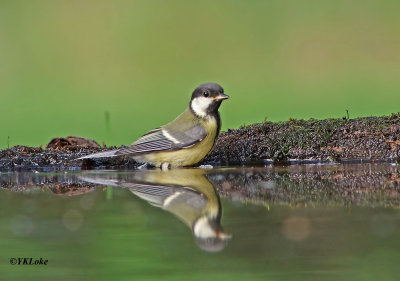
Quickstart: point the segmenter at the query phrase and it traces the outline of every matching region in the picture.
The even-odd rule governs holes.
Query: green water
[[[4,173],[0,174],[0,254],[1,280],[237,280],[398,280],[400,253],[399,167],[388,164],[373,165],[300,166],[209,170],[185,169],[179,172],[141,171],[111,171],[44,173]],[[200,247],[194,231],[181,217],[191,212],[196,217],[210,217],[222,212],[220,220],[214,218],[214,227],[232,238],[223,238],[217,247]],[[178,209],[156,206],[155,197],[151,197],[153,206],[138,193],[150,185],[173,192],[185,195]],[[48,259],[48,265],[11,265],[9,260],[14,257],[28,257]],[[169,207],[175,205],[171,198]]]

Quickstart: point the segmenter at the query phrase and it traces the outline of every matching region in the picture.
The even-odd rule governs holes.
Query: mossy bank
[[[389,116],[349,119],[299,120],[293,119],[283,122],[266,122],[244,126],[238,129],[230,129],[226,132],[221,133],[213,150],[200,164],[208,164],[220,166],[278,164],[297,163],[354,162],[372,162],[377,161],[400,162],[400,113]],[[114,168],[131,169],[137,168],[140,164],[127,157],[120,157],[81,161],[76,158],[92,153],[114,149],[116,147],[101,147],[93,141],[75,137],[57,138],[50,141],[46,148],[36,147],[17,146],[8,149],[0,150],[0,170],[29,169],[43,168],[50,169],[73,169]]]
[[[293,119],[283,122],[265,122],[247,126],[221,133],[213,152],[204,160],[205,163],[210,162],[217,163],[221,165],[234,164],[256,163],[263,161],[276,163],[299,162],[342,162],[381,161],[399,161],[400,153],[400,113],[389,116],[349,119],[345,118],[341,119],[309,120],[299,120]]]

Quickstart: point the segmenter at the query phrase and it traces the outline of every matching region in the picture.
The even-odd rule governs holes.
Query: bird
[[[193,91],[188,108],[174,120],[145,134],[130,145],[114,150],[87,155],[77,159],[84,159],[123,156],[128,156],[139,162],[149,164],[164,170],[166,169],[187,166],[191,166],[197,164],[209,154],[214,146],[219,134],[221,127],[221,118],[218,110],[223,100],[230,98],[224,93],[224,89],[218,83],[207,83],[199,86]]]
[[[207,175],[208,171],[203,169],[191,168],[187,169],[174,169],[167,171],[163,171],[158,169],[150,170],[141,170],[129,171],[122,173],[104,172],[87,172],[79,177],[80,180],[91,183],[125,188],[131,191],[136,196],[152,205],[170,213],[175,216],[191,229],[193,235],[196,243],[202,250],[210,252],[216,252],[222,250],[232,235],[224,232],[221,224],[222,210],[220,199],[217,191],[212,183],[208,180]]]

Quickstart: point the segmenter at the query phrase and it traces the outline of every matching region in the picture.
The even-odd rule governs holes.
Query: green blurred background
[[[185,109],[192,91],[199,84],[206,82],[219,82],[231,97],[221,108],[223,130],[255,122],[285,120],[289,118],[313,118],[343,117],[347,108],[351,117],[388,114],[400,111],[400,2],[387,0],[341,1],[284,1],[280,0],[258,1],[114,1],[33,1],[0,0],[0,149],[11,145],[45,145],[52,137],[74,135],[93,138],[99,142],[105,141],[109,145],[129,144],[146,131],[170,121]],[[106,129],[105,112],[110,112],[110,129]]]

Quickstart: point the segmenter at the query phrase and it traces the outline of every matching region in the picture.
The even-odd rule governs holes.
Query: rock
[[[66,148],[75,147],[97,148],[101,147],[97,142],[91,139],[80,137],[73,136],[69,136],[65,138],[59,138],[61,137],[54,138],[46,145],[46,149],[52,148],[53,149],[65,150]]]

